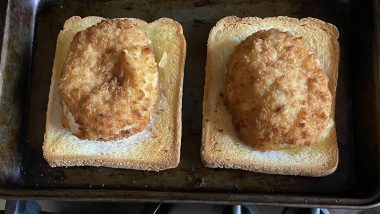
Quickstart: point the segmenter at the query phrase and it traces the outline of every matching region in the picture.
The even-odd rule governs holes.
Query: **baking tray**
[[[190,202],[234,204],[272,204],[279,205],[365,208],[377,205],[380,201],[379,122],[379,53],[379,1],[341,0],[315,1],[299,0],[281,0],[277,1],[249,0],[218,1],[210,0],[168,0],[164,1],[150,0],[97,1],[93,0],[76,1],[72,0],[10,0],[0,5],[7,13],[1,13],[0,26],[3,25],[0,73],[0,195],[4,198],[38,198],[68,200]],[[330,176],[319,178],[292,176],[271,175],[228,169],[210,169],[203,167],[200,158],[202,104],[207,37],[210,30],[220,18],[228,15],[265,17],[283,15],[295,17],[315,17],[335,24],[340,30],[341,55],[336,107],[336,123],[340,157],[337,171]],[[160,172],[150,172],[94,167],[50,168],[42,156],[42,147],[50,81],[57,36],[65,20],[74,15],[85,16],[94,15],[112,18],[121,17],[135,17],[150,21],[166,16],[182,23],[188,45],[183,92],[183,125],[181,163],[177,168]]]

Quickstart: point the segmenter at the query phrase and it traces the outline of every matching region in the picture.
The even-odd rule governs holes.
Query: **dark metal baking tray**
[[[379,1],[341,0],[314,1],[304,0],[280,0],[276,1],[250,0],[217,1],[211,0],[168,0],[164,1],[150,0],[85,0],[81,1],[67,0],[10,0],[0,2],[2,10],[0,24],[3,28],[0,74],[0,196],[6,198],[58,198],[62,200],[153,201],[178,202],[280,204],[298,206],[367,207],[376,205],[380,202],[379,122],[380,106],[379,91]],[[228,15],[265,17],[283,15],[295,17],[315,17],[335,24],[340,30],[341,55],[336,108],[336,121],[340,157],[337,171],[330,176],[319,178],[259,174],[239,170],[209,169],[202,166],[200,159],[202,104],[207,37],[212,26],[221,18]],[[159,172],[150,172],[94,167],[50,168],[42,156],[42,146],[51,73],[57,36],[65,20],[74,15],[85,16],[94,15],[112,18],[119,17],[135,17],[150,21],[166,16],[182,22],[188,46],[183,93],[183,125],[181,162],[178,168]]]

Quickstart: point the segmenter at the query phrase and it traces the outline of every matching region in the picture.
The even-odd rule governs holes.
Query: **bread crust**
[[[329,43],[329,47],[325,50],[329,59],[325,59],[320,56],[325,54],[317,51],[317,57],[324,62],[323,66],[328,67],[327,72],[329,79],[328,87],[332,95],[332,118],[334,118],[336,89],[338,74],[338,67],[340,54],[340,50],[338,41],[339,33],[337,28],[333,25],[314,18],[297,19],[283,16],[279,17],[260,18],[256,17],[240,18],[233,16],[220,19],[210,33],[208,41],[206,70],[203,106],[203,121],[201,154],[204,165],[213,168],[231,168],[273,174],[313,176],[319,177],[329,175],[335,171],[338,163],[338,150],[336,137],[335,124],[332,124],[323,142],[314,148],[310,149],[303,149],[294,153],[291,151],[273,151],[265,153],[260,153],[245,145],[237,139],[236,134],[232,127],[230,115],[227,115],[224,106],[217,103],[222,99],[217,98],[219,91],[215,91],[216,85],[224,79],[217,75],[222,71],[222,64],[227,62],[220,59],[228,58],[228,55],[215,56],[214,50],[218,50],[218,48],[223,48],[226,53],[238,43],[254,32],[272,28],[278,28],[283,31],[288,31],[302,34],[308,29],[319,31],[323,35],[319,35]],[[316,150],[321,150],[321,154],[316,157],[310,157],[316,153]],[[317,44],[311,48],[318,49]],[[224,130],[219,127],[223,126]]]
[[[186,49],[186,44],[181,24],[169,18],[162,18],[150,23],[134,18],[126,18],[146,30],[152,42],[156,60],[159,65],[159,81],[161,89],[160,100],[153,112],[153,118],[144,131],[123,140],[112,142],[100,142],[84,140],[80,140],[57,123],[62,115],[58,116],[53,112],[59,110],[57,103],[57,81],[63,61],[67,47],[63,45],[68,35],[91,26],[101,21],[102,17],[93,16],[82,18],[75,16],[68,19],[58,37],[51,84],[50,88],[49,99],[43,148],[43,155],[51,167],[66,166],[102,166],[107,167],[157,171],[177,167],[180,160],[181,122],[182,90]],[[160,61],[165,53],[171,57],[164,66]],[[159,41],[164,35],[173,40],[169,42]],[[165,108],[170,108],[166,113]],[[166,52],[170,50],[174,52]]]

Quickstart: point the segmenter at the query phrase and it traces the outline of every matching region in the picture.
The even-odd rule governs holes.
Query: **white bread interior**
[[[62,110],[58,90],[60,74],[72,40],[76,33],[100,22],[103,18],[94,16],[82,18],[75,16],[67,20],[58,36],[49,96],[43,151],[44,156],[51,167],[66,166],[102,166],[107,167],[157,171],[176,167],[179,163],[180,157],[182,88],[186,47],[186,43],[183,34],[182,26],[177,22],[168,18],[162,18],[150,23],[137,19],[130,19],[146,32],[152,43],[155,59],[158,65],[160,92],[159,102],[155,106],[153,114],[148,125],[143,131],[128,138],[116,141],[104,141],[82,140],[75,136],[67,129],[62,126]]]
[[[262,152],[246,145],[238,139],[229,114],[224,104],[226,65],[227,61],[235,46],[255,32],[272,28],[276,28],[283,31],[288,31],[297,36],[302,36],[314,51],[329,79],[329,88],[333,97],[332,116],[333,120],[335,109],[335,100],[340,49],[338,41],[339,33],[334,25],[312,18],[298,19],[286,17],[275,17],[265,18],[249,17],[245,18],[231,17],[225,17],[219,21],[209,34],[208,44],[203,107],[203,118],[202,145],[201,150],[203,163],[208,167],[217,168],[229,168],[240,169],[264,173],[292,175],[315,176],[325,176],[335,172],[338,162],[338,147],[336,137],[335,124],[331,122],[317,144],[299,149]]]

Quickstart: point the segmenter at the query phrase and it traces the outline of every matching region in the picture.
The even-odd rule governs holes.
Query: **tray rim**
[[[0,189],[0,197],[7,200],[14,199],[56,200],[65,201],[91,201],[98,202],[102,201],[113,202],[150,202],[173,203],[197,203],[210,204],[231,205],[235,204],[250,205],[266,205],[298,207],[331,208],[362,209],[369,209],[380,205],[380,192],[368,198],[343,198],[333,197],[311,196],[291,196],[283,194],[275,194],[247,193],[243,194],[237,193],[232,194],[228,193],[196,192],[141,191],[127,190],[95,189],[87,189],[71,188],[69,189],[32,189],[28,190],[24,189],[10,189],[8,190]],[[290,197],[296,203],[284,203],[280,200],[289,200]],[[342,200],[346,203],[339,204]],[[90,197],[89,193],[93,194]],[[336,203],[329,203],[333,201]]]
[[[45,188],[41,189],[23,188],[16,188],[0,185],[0,198],[5,199],[52,199],[66,201],[99,201],[122,202],[158,202],[181,203],[235,204],[254,205],[271,205],[286,206],[309,207],[344,208],[355,209],[366,209],[375,207],[380,205],[380,191],[367,198],[346,198],[313,196],[289,194],[245,193],[238,193],[192,192],[166,191],[119,190],[105,189],[56,188]],[[376,53],[378,53],[375,63],[376,70],[380,73],[380,20],[375,17],[380,17],[380,2],[372,0],[374,18],[375,42],[374,46]],[[11,12],[10,5],[13,0],[6,0],[5,7],[4,20],[0,19],[4,24],[4,28],[0,29],[3,40],[0,47],[4,47],[5,26]],[[290,197],[295,203],[283,203],[284,199],[289,200]],[[376,92],[377,100],[380,100],[380,92]],[[37,5],[42,0],[38,0]],[[3,54],[3,48],[0,53]]]

